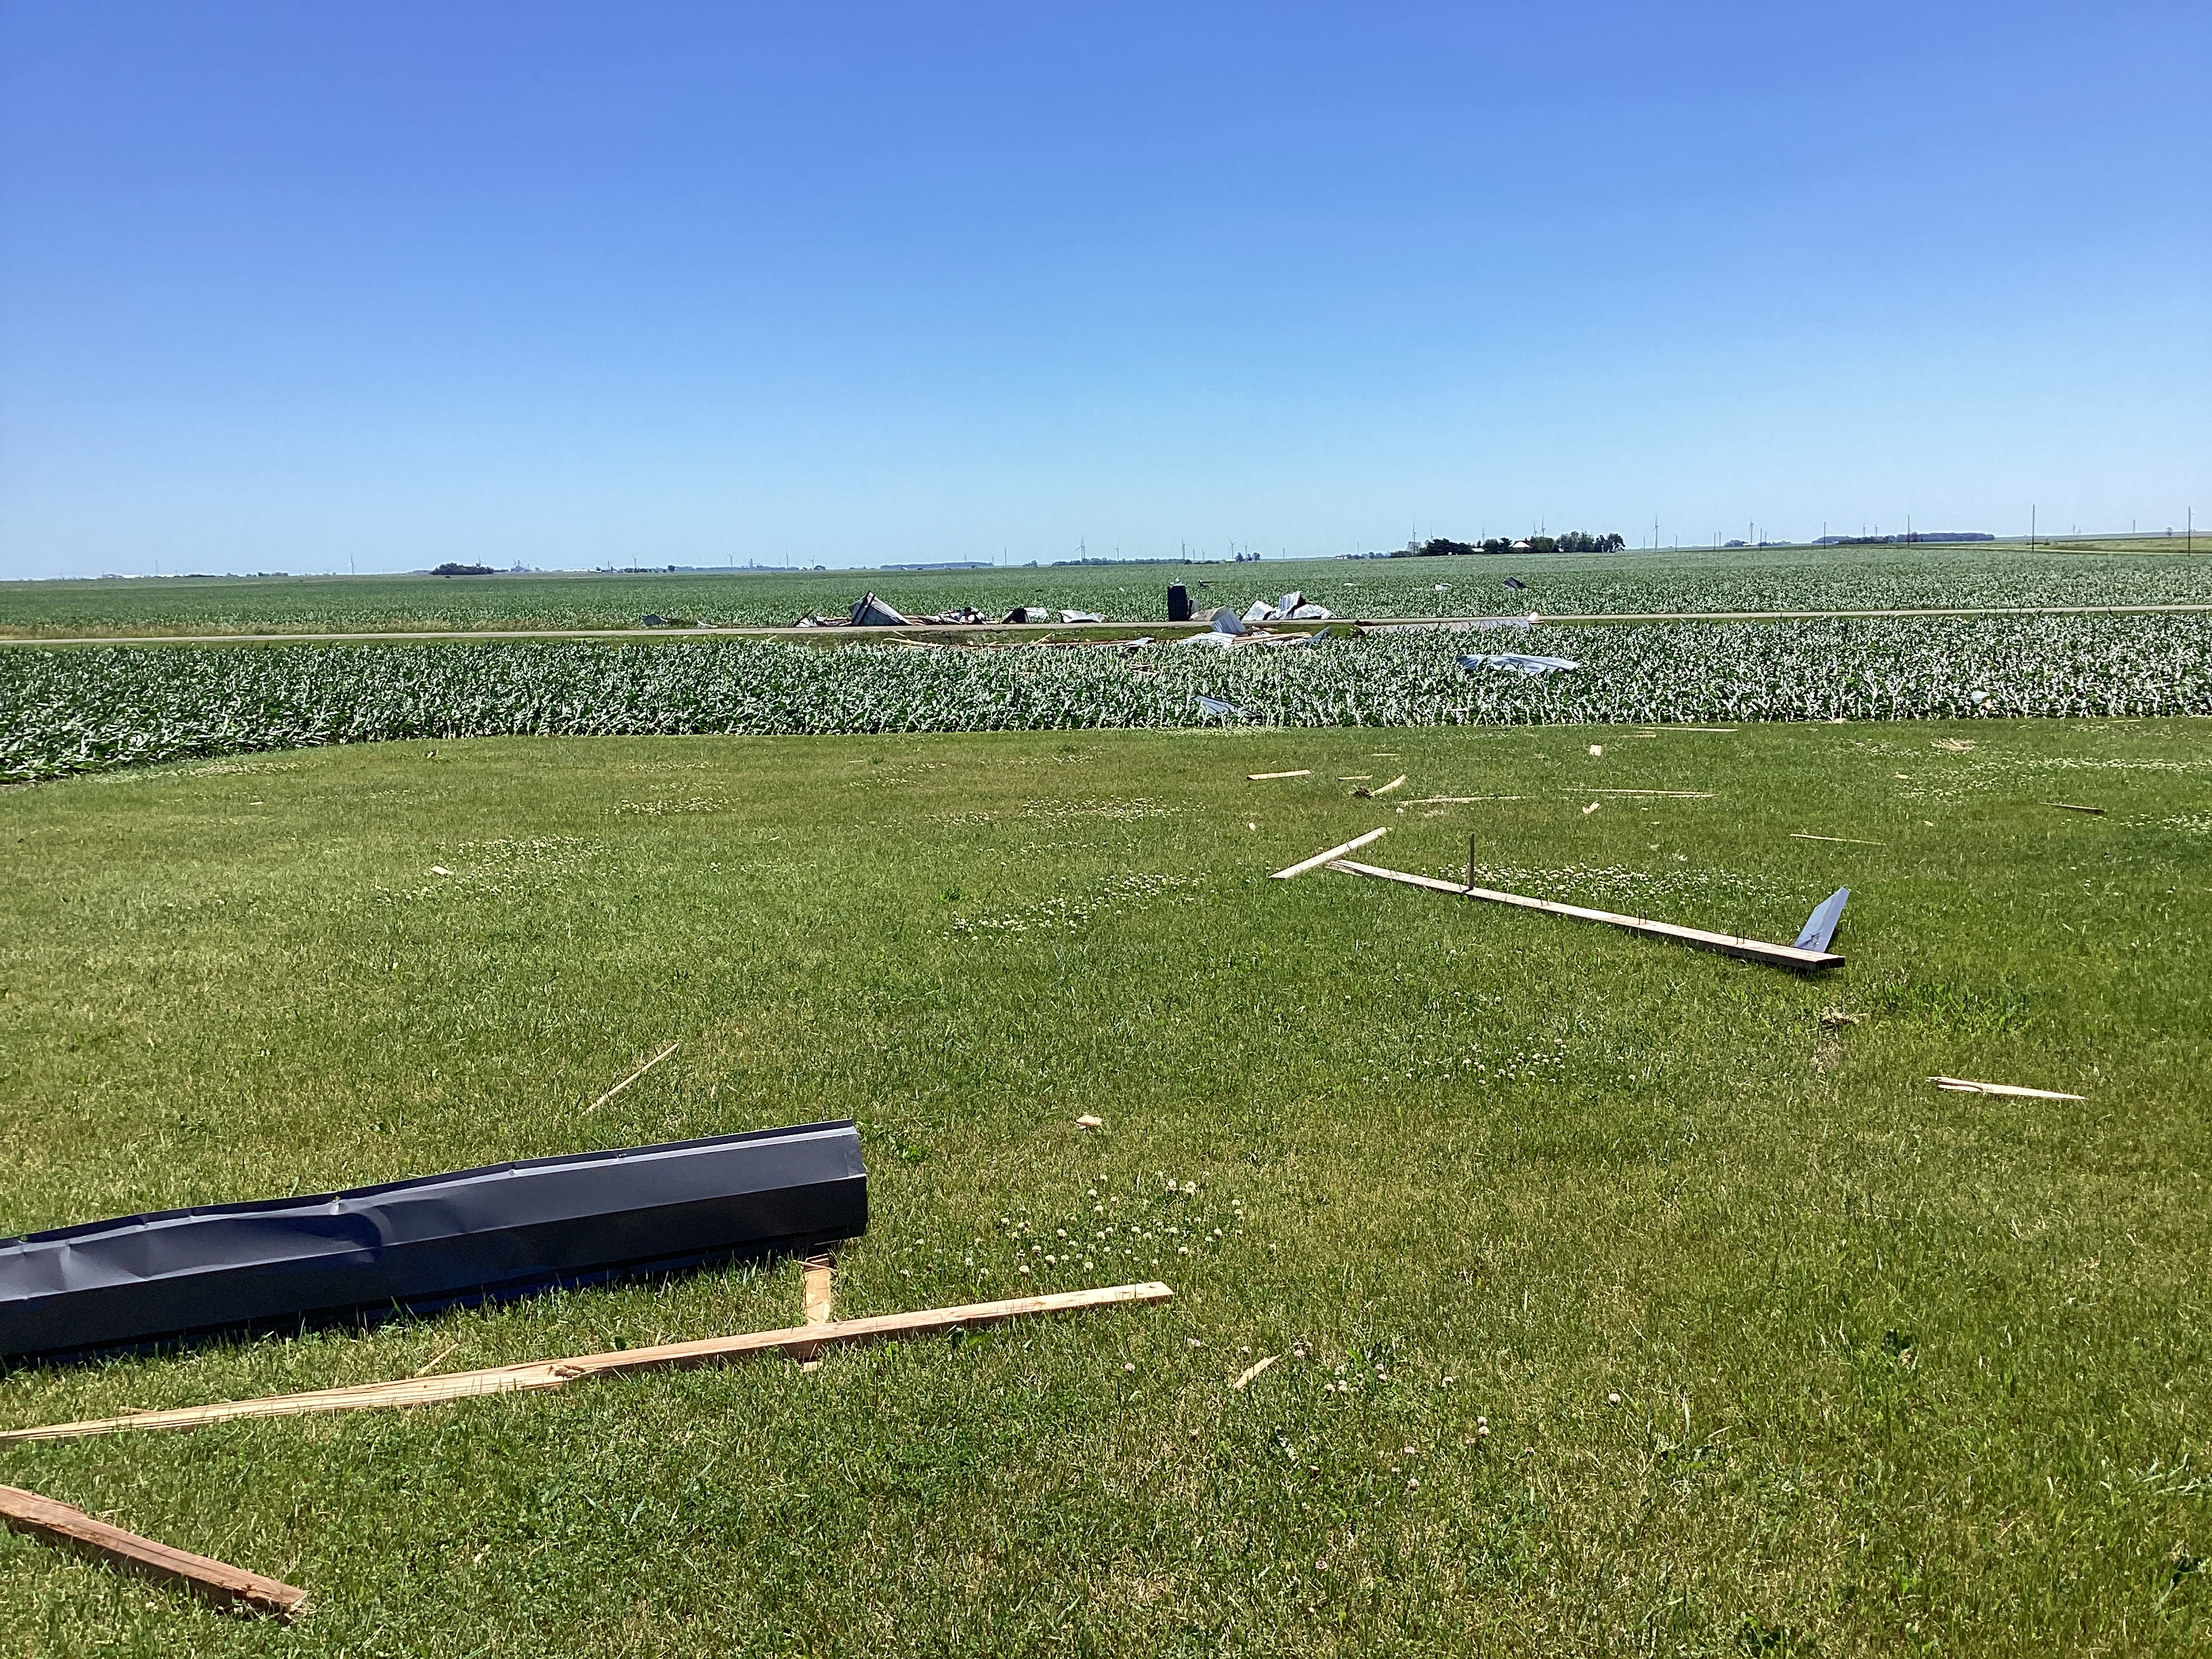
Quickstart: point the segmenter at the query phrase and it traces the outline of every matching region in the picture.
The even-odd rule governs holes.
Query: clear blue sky
[[[2179,4],[1504,5],[396,3],[0,2],[0,574],[418,568],[448,558],[534,564],[891,560],[1256,549],[1313,554],[1545,526],[1675,538],[1958,528],[2158,526],[2212,504],[2212,6]]]

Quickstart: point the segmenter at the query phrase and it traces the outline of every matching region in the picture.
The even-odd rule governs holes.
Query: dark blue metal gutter
[[[516,1297],[544,1289],[797,1250],[865,1232],[867,1184],[855,1125],[840,1121],[619,1150],[522,1161],[319,1195],[194,1207],[103,1221],[0,1241],[0,1361],[156,1345],[226,1330],[279,1328]]]

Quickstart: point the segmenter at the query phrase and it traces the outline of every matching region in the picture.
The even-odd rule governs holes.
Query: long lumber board
[[[1843,956],[1721,933],[1468,885],[1337,859],[1326,867],[1340,872],[1389,880],[1462,897],[1486,901],[1607,925],[1747,959],[1801,969],[1823,969],[1842,963]]]
[[[0,1443],[70,1438],[127,1430],[186,1429],[239,1419],[410,1407],[487,1395],[556,1389],[575,1381],[726,1363],[781,1353],[810,1360],[827,1348],[990,1326],[1018,1318],[1165,1301],[1174,1294],[1164,1283],[1139,1283],[824,1323],[481,1370],[167,1410],[0,1432]]]
[[[148,1539],[99,1520],[81,1509],[18,1488],[0,1485],[0,1523],[15,1531],[61,1544],[143,1577],[178,1584],[201,1598],[219,1606],[289,1620],[305,1608],[306,1592],[299,1588]]]
[[[1323,866],[1332,865],[1348,853],[1357,850],[1388,834],[1388,825],[1368,831],[1353,839],[1272,873],[1272,879],[1289,880]]]

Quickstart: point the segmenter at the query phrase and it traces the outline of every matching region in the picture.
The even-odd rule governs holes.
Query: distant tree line
[[[1442,556],[1505,554],[1518,552],[1541,553],[1583,553],[1617,551],[1626,547],[1625,537],[1618,532],[1594,533],[1574,530],[1558,536],[1535,535],[1517,540],[1493,537],[1474,544],[1439,538],[1407,544],[1404,549],[1394,550],[1392,557]]]

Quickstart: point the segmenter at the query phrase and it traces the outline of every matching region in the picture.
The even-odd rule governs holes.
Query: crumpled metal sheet
[[[871,590],[852,606],[848,616],[850,626],[909,626],[911,619],[880,599]]]
[[[0,1242],[0,1358],[54,1355],[145,1345],[216,1331],[504,1298],[547,1288],[799,1248],[862,1234],[867,1224],[866,1180],[856,1127],[848,1121],[506,1164],[313,1196],[200,1206],[101,1221]]]
[[[1516,653],[1467,654],[1458,658],[1459,665],[1471,672],[1485,667],[1508,670],[1529,677],[1556,672],[1575,672],[1581,666],[1577,661],[1560,658]]]
[[[1814,908],[1795,941],[1796,948],[1822,952],[1828,951],[1850,893],[1848,887],[1837,890]]]

